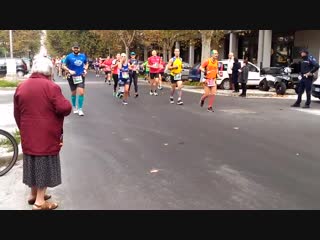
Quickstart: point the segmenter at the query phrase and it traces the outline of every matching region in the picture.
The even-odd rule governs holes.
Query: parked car
[[[228,60],[224,59],[226,60],[220,60],[218,65],[219,71],[217,82],[218,87],[222,89],[229,90],[231,89],[229,78],[229,76],[227,72]],[[260,68],[254,64],[250,62],[248,63],[249,71],[249,75],[248,79],[247,86],[256,86],[254,87],[260,86],[263,81],[265,81],[266,85],[267,85],[266,77],[260,73]],[[199,69],[201,63],[197,63],[190,69],[188,78],[193,81],[200,81],[201,75],[201,73]],[[242,66],[243,62],[244,61],[240,59],[239,61]]]
[[[24,61],[23,59],[19,58],[14,58],[16,62],[16,68],[17,76],[20,77],[21,77],[28,73],[28,70],[27,65]],[[6,62],[7,58],[0,58],[0,75],[6,75],[7,73],[7,69]]]
[[[312,89],[312,93],[311,91],[312,96],[320,99],[320,74],[319,74],[317,79],[315,79],[317,80],[313,82]]]
[[[189,72],[191,68],[190,64],[186,62],[183,62],[182,67],[182,80],[188,80],[189,78]],[[166,71],[164,73],[164,77],[166,81],[170,81],[170,70],[166,69]]]

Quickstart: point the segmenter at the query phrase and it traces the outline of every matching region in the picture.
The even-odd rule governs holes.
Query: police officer
[[[311,91],[314,73],[319,69],[319,65],[314,57],[310,55],[309,54],[308,50],[304,49],[300,51],[302,61],[300,61],[300,73],[299,80],[300,78],[298,96],[297,101],[290,107],[300,107],[301,99],[302,95],[304,92],[306,89],[307,99],[303,108],[310,108],[311,98]]]

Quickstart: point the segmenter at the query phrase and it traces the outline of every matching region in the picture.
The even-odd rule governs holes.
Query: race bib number
[[[154,63],[153,66],[153,68],[158,68],[158,63]]]
[[[215,82],[214,79],[208,79],[207,82],[207,86],[210,87],[214,87],[215,86]]]
[[[137,70],[137,66],[136,65],[132,65],[132,71],[136,71]]]
[[[74,84],[78,84],[83,82],[82,76],[73,76],[73,82]]]
[[[129,77],[129,76],[128,72],[122,72],[122,76],[124,79],[128,79]]]
[[[105,69],[105,71],[111,71],[111,70],[110,66],[106,66]]]
[[[181,72],[180,74],[176,74],[174,77],[174,80],[181,80],[182,77]]]

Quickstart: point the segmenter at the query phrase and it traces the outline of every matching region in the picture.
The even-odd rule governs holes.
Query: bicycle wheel
[[[14,137],[9,133],[5,131],[0,129],[0,176],[2,176],[5,174],[13,167],[17,160],[18,156],[18,145]]]

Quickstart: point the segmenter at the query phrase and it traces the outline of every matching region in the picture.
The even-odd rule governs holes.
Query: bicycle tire
[[[8,138],[12,144],[14,152],[13,156],[11,161],[6,168],[0,171],[0,176],[6,175],[5,174],[9,171],[10,171],[13,166],[14,166],[16,162],[18,157],[18,153],[19,151],[17,142],[13,136],[8,132],[0,129],[0,135],[2,135]]]

